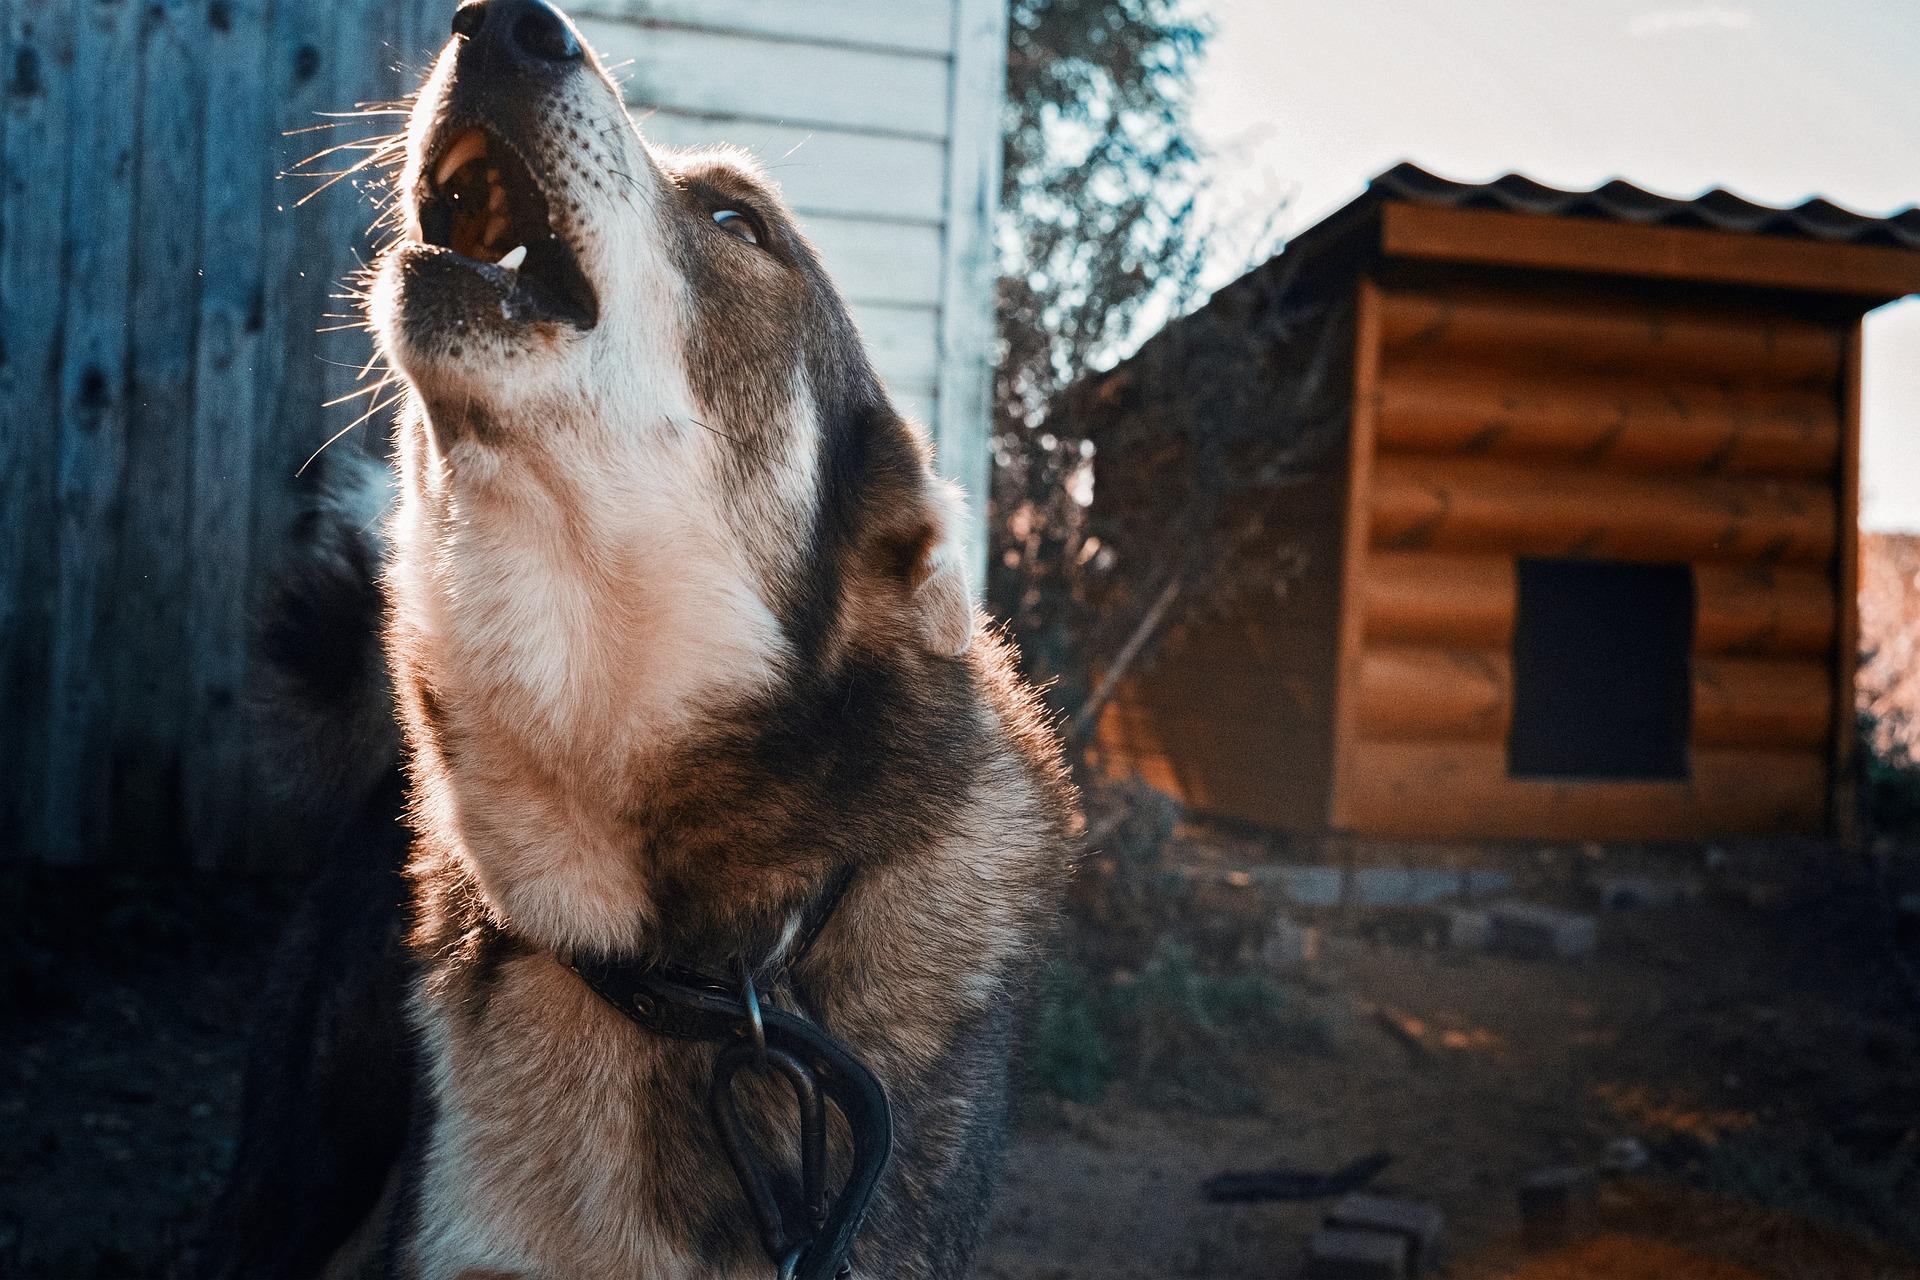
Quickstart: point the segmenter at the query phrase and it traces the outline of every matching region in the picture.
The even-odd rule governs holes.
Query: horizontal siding
[[[936,389],[931,385],[919,386],[888,380],[889,393],[897,410],[911,420],[929,428],[935,423],[938,405]]]
[[[949,100],[949,60],[942,56],[822,46],[797,55],[793,46],[742,34],[587,19],[579,24],[634,104],[718,117],[823,126],[941,140],[946,137]]]
[[[641,129],[650,140],[678,148],[726,143],[745,148],[762,161],[792,207],[800,214],[875,217],[939,226],[944,214],[945,147],[938,141],[847,130],[692,114],[662,108],[640,114]]]
[[[936,383],[938,356],[938,312],[930,307],[903,307],[855,303],[851,309],[874,362],[889,386],[932,386]]]
[[[1823,822],[1827,791],[1827,763],[1822,751],[1762,750],[1694,751],[1690,778],[1684,781],[1556,781],[1508,777],[1506,747],[1499,743],[1364,742],[1357,745],[1342,814],[1344,825],[1378,836],[1453,839],[1490,838],[1668,840],[1818,830]]]
[[[1368,647],[1361,653],[1358,724],[1361,737],[1368,742],[1434,741],[1504,743],[1513,724],[1515,694],[1510,651],[1397,645]],[[1693,661],[1691,745],[1695,748],[1819,749],[1825,740],[1833,710],[1829,668],[1821,658],[1789,659],[1696,656]]]
[[[1382,455],[1375,464],[1372,501],[1372,547],[1387,550],[1505,551],[1525,555],[1823,565],[1832,557],[1837,526],[1833,490],[1826,484],[1722,477],[1628,476],[1570,467],[1547,468],[1458,456],[1444,458],[1400,453]]]
[[[1425,359],[1488,362],[1558,377],[1568,373],[1657,375],[1664,372],[1786,386],[1808,386],[1831,390],[1839,374],[1843,339],[1832,327],[1810,320],[1738,310],[1676,309],[1647,301],[1598,298],[1587,292],[1555,297],[1524,287],[1512,291],[1480,288],[1430,293],[1390,293],[1382,296],[1382,353],[1388,360]]]
[[[890,0],[834,0],[830,3],[804,3],[799,0],[585,0],[567,5],[576,18],[616,19],[646,25],[665,25],[740,32],[789,41],[946,55],[952,47],[952,22],[948,4],[925,0],[897,3]]]
[[[940,232],[935,228],[866,219],[817,217],[806,220],[804,228],[843,294],[851,303],[936,308],[940,300]]]
[[[800,6],[787,1],[727,0],[712,5],[684,0],[601,0],[573,8],[587,36],[610,66],[632,62],[617,71],[645,135],[657,144],[681,148],[723,144],[745,148],[767,168],[852,309],[876,366],[900,411],[940,433],[941,314],[947,298],[945,222],[949,214],[948,122],[953,14],[950,4]]]
[[[1511,644],[1517,601],[1515,560],[1509,556],[1375,551],[1367,557],[1363,582],[1365,642],[1370,646],[1404,644],[1450,648],[1495,648]],[[1835,632],[1836,594],[1832,579],[1825,569],[1697,563],[1694,567],[1696,606],[1694,625],[1695,652],[1704,655],[1819,657],[1831,653]]]
[[[1428,453],[1460,453],[1644,473],[1746,475],[1825,479],[1837,461],[1840,437],[1838,405],[1830,390],[1705,381],[1692,374],[1585,377],[1560,372],[1547,376],[1449,357],[1404,363],[1380,389],[1376,438],[1381,448]]]

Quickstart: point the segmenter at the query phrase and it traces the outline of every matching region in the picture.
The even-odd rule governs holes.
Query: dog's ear
[[[965,500],[958,487],[943,479],[929,477],[929,520],[906,572],[910,603],[921,639],[928,651],[944,656],[957,656],[965,652],[971,640],[975,622],[972,588],[967,570],[967,553],[960,534],[966,524]]]
[[[910,646],[935,657],[957,657],[969,649],[975,626],[974,596],[964,531],[969,527],[963,491],[935,473],[931,444],[918,424],[890,415],[874,431],[874,453],[860,507],[857,540],[845,587],[842,637],[853,642],[883,646]]]

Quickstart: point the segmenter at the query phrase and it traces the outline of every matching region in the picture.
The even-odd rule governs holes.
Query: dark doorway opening
[[[1509,742],[1509,772],[1515,776],[1615,779],[1684,779],[1688,774],[1694,598],[1693,573],[1688,565],[1586,560],[1520,559],[1518,566],[1518,601],[1513,647],[1514,712]]]

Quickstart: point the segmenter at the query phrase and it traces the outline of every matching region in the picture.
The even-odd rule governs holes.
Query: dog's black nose
[[[454,36],[490,44],[513,59],[539,64],[565,64],[582,59],[583,49],[563,14],[543,0],[468,0],[455,11],[451,24]]]

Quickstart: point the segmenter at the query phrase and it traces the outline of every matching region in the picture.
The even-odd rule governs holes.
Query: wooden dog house
[[[1453,184],[1404,165],[1377,178],[1363,196],[1061,403],[1065,421],[1097,444],[1094,520],[1163,483],[1206,432],[1294,442],[1287,484],[1242,493],[1305,558],[1290,590],[1181,627],[1153,666],[1127,681],[1102,719],[1098,742],[1111,769],[1138,773],[1201,810],[1272,827],[1428,838],[1656,839],[1818,831],[1844,825],[1851,806],[1861,315],[1920,288],[1920,211],[1870,219],[1819,201],[1780,211],[1716,191],[1692,200],[1665,199],[1617,182],[1587,193],[1553,190],[1514,175],[1486,185]]]

